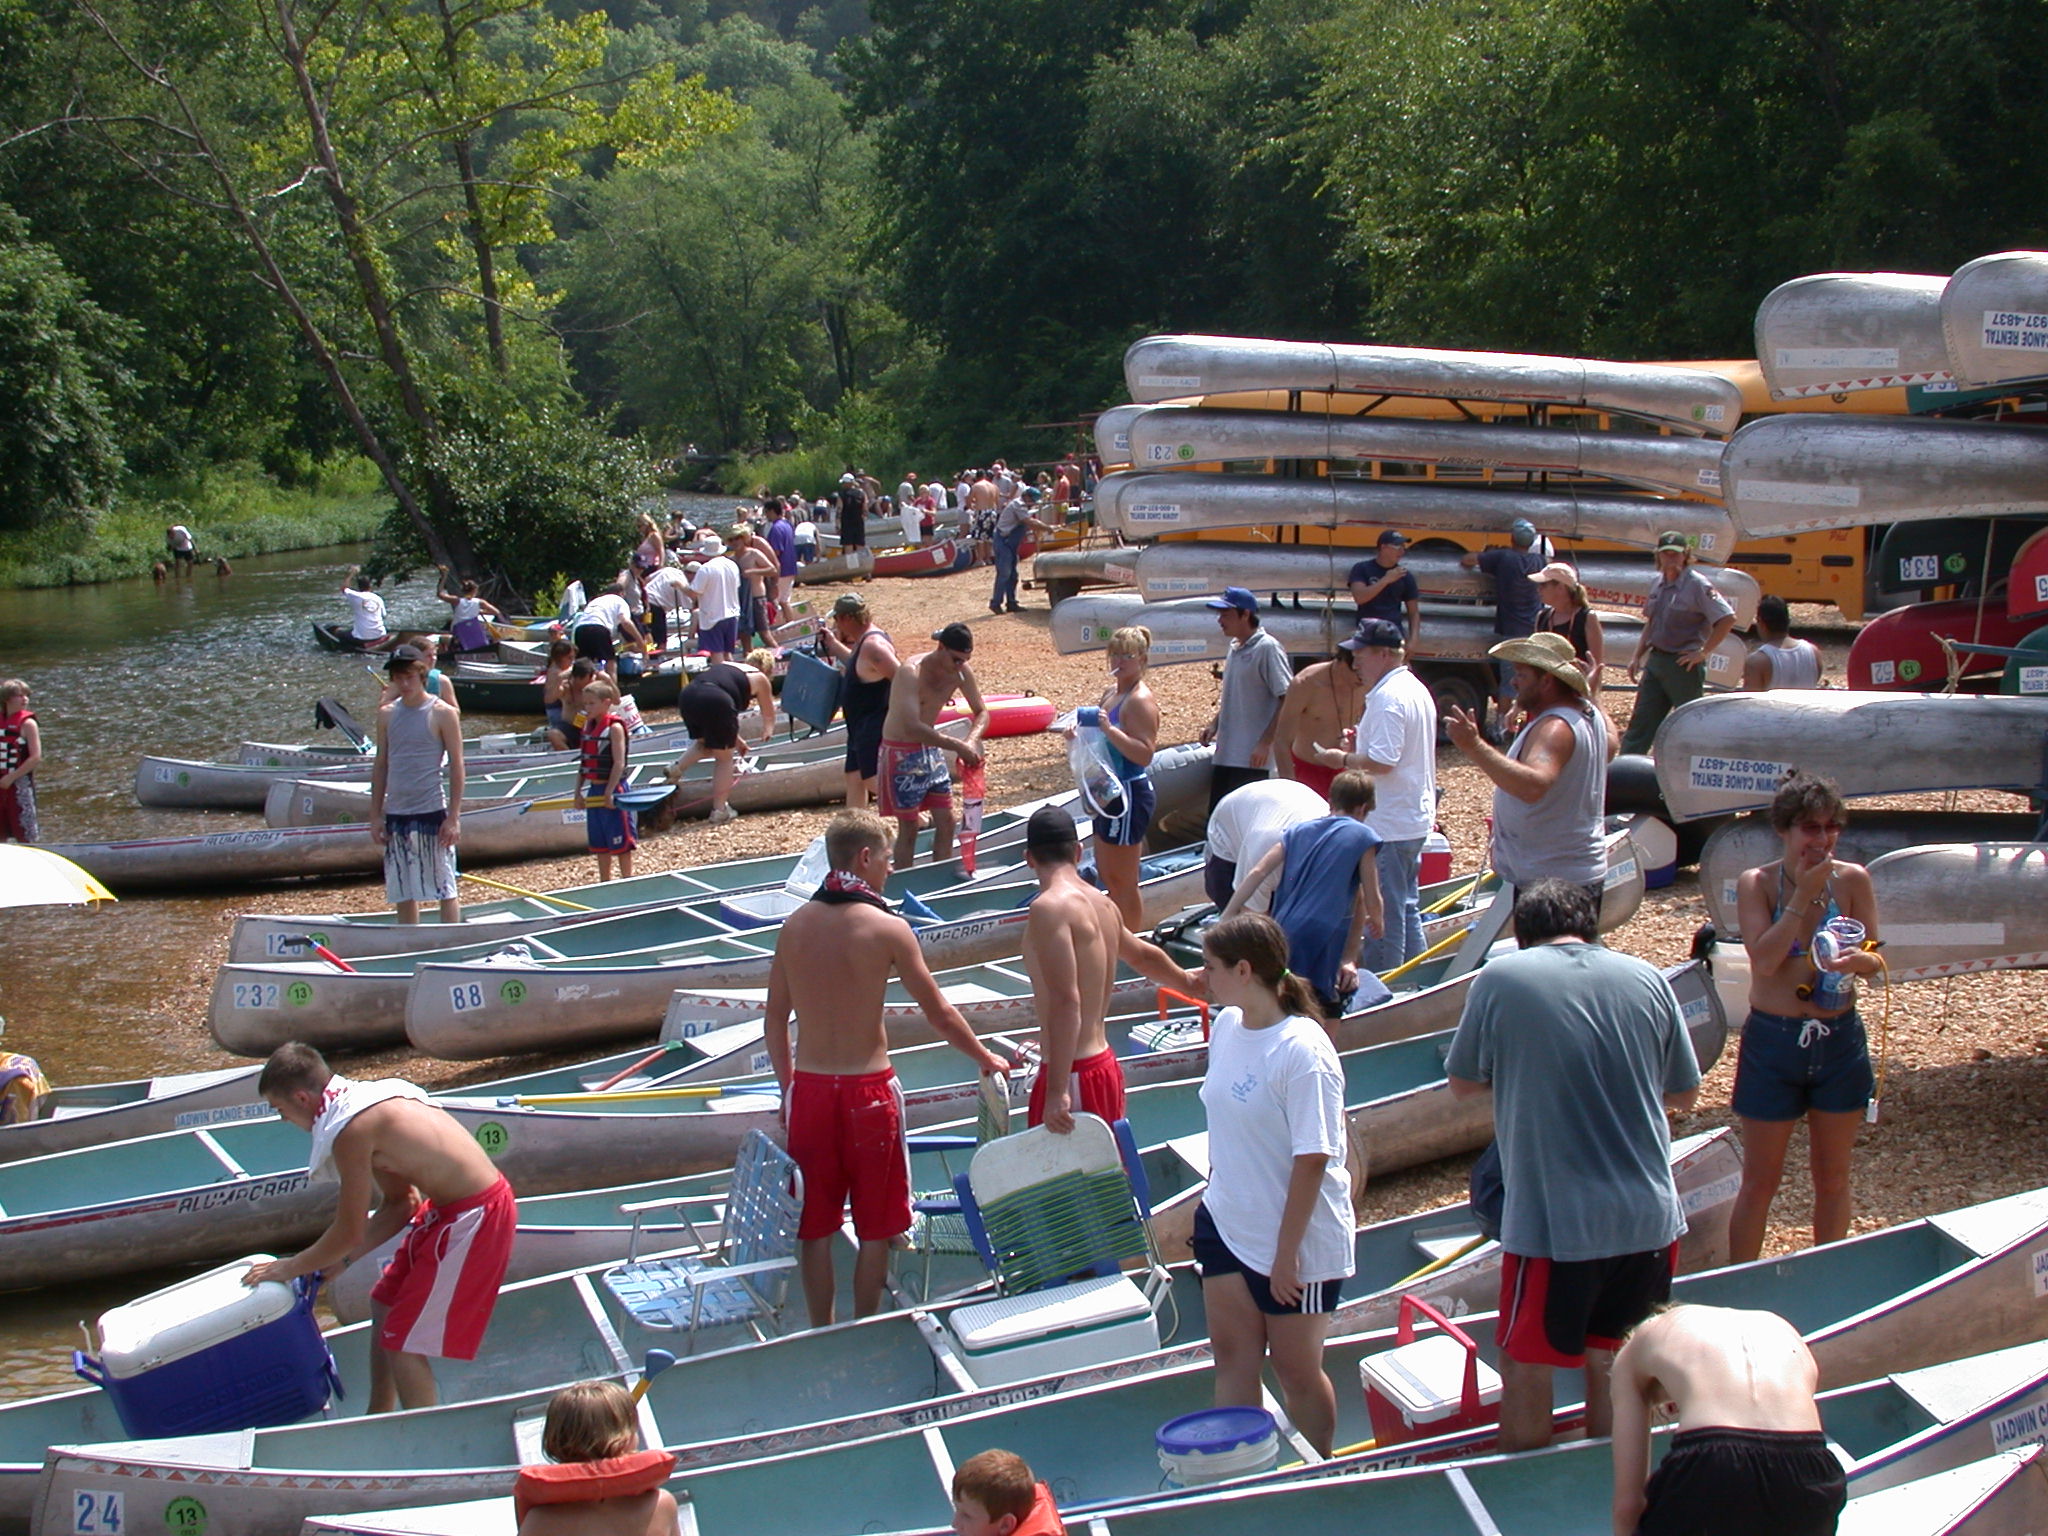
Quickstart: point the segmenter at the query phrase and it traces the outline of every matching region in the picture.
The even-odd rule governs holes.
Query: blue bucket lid
[[[1260,1407],[1233,1406],[1213,1408],[1177,1417],[1158,1428],[1155,1436],[1158,1449],[1166,1455],[1215,1454],[1272,1437],[1278,1429],[1272,1413]]]

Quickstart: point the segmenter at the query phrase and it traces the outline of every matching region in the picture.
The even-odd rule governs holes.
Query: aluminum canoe
[[[2048,967],[2048,844],[2024,841],[1955,843],[1911,847],[1879,857],[1869,869],[1883,923],[1888,974],[1892,981],[1931,979],[1970,971]]]
[[[1860,527],[1908,520],[1964,516],[1991,517],[2048,511],[2048,434],[2032,428],[1990,423],[1811,414],[1763,417],[1740,430],[1725,448],[1723,476],[1726,504],[1743,538],[1787,535],[1807,530]]]
[[[874,555],[865,547],[851,552],[824,555],[799,567],[795,579],[798,584],[840,582],[862,578],[873,574]]]
[[[1108,476],[1097,485],[1098,525],[1136,539],[1250,526],[1355,527],[1484,532],[1506,537],[1516,519],[1528,519],[1543,533],[1558,538],[1597,538],[1648,549],[1664,531],[1677,530],[1690,538],[1703,561],[1726,562],[1735,544],[1735,523],[1721,505],[1622,492],[1584,493],[1449,485],[1427,481],[1302,478],[1184,471],[1130,472]]]
[[[1849,817],[1836,846],[1838,859],[1868,866],[1901,850],[1939,843],[2026,843],[2039,825],[2037,816],[2019,813],[1857,810]],[[1752,813],[1717,826],[1702,845],[1698,865],[1699,888],[1717,933],[1723,940],[1740,940],[1736,883],[1743,872],[1779,859],[1783,842],[1762,814]],[[1928,904],[1930,894],[1922,889],[1907,904],[1895,906],[1880,897],[1879,906],[1888,963],[1893,963],[1899,948],[1896,926],[1941,909]]]
[[[1056,1486],[1076,1528],[1097,1508],[1159,1501],[1162,1481],[1151,1430],[1175,1416],[1213,1405],[1213,1372],[1206,1358],[1166,1369],[1020,1401],[839,1445],[788,1450],[762,1459],[681,1470],[671,1482],[701,1536],[841,1536],[858,1530],[943,1531],[951,1514],[946,1471],[990,1444],[1012,1448],[1038,1468],[1058,1468]],[[2048,1305],[2033,1295],[2028,1259],[2045,1238],[2039,1193],[1933,1218],[1780,1259],[1678,1277],[1674,1301],[1777,1310],[1803,1332],[1830,1390],[2035,1341],[2048,1329]],[[1145,1531],[1338,1529],[1482,1532],[1461,1496],[1421,1507],[1323,1506],[1302,1522],[1235,1512],[1225,1524],[1190,1526],[1187,1514],[1218,1497],[1208,1491],[1193,1500],[1174,1499]],[[1939,1392],[1964,1425],[1944,1440],[1958,1460],[1981,1453],[1967,1447],[2007,1410],[2023,1412],[2041,1390],[2039,1364],[2032,1352],[1992,1376],[1979,1364]],[[1360,1360],[1394,1346],[1392,1330],[1342,1334],[1325,1347],[1325,1369],[1338,1382],[1336,1441],[1351,1446],[1373,1437],[1356,1376]],[[1570,1442],[1520,1462],[1506,1458],[1459,1468],[1466,1490],[1484,1468],[1545,1468],[1578,1454],[1589,1521],[1541,1529],[1596,1529],[1611,1497],[1612,1468],[1605,1446]],[[315,1524],[322,1532],[480,1532],[504,1527],[511,1501],[503,1497],[488,1505]],[[152,1447],[55,1449],[43,1480],[40,1509],[62,1511],[70,1493]],[[1321,1473],[1379,1470],[1487,1452],[1491,1431],[1370,1451]],[[1889,1417],[1890,1437],[1870,1436],[1873,1457],[1942,1422],[1923,1410]],[[1578,1422],[1578,1373],[1556,1372],[1555,1407],[1565,1425]],[[1486,1357],[1497,1359],[1493,1317],[1479,1313],[1463,1323]],[[1522,1507],[1540,1506],[1548,1481],[1520,1472],[1516,1493]],[[1274,1492],[1236,1494],[1238,1499],[1305,1497],[1282,1489],[1299,1471],[1291,1467],[1266,1477]],[[176,1448],[157,1447],[151,1473],[179,1465]],[[1956,1311],[1982,1302],[1987,1312],[1966,1321]],[[653,1416],[665,1437],[676,1439],[657,1406]],[[1896,1349],[1888,1363],[1870,1363],[1878,1349]],[[496,1491],[513,1469],[500,1464]],[[381,1490],[365,1488],[362,1508]],[[1401,1484],[1435,1474],[1407,1473]],[[1511,1507],[1490,1488],[1497,1508]]]
[[[2048,252],[2016,251],[1983,256],[1957,269],[1945,287],[1940,303],[1943,329],[1956,380],[1965,389],[2039,380],[2048,376]]]
[[[1279,389],[1414,396],[1491,402],[1553,404],[1633,416],[1696,433],[1724,435],[1735,429],[1743,407],[1739,388],[1717,374],[1682,367],[1494,352],[1466,352],[1193,335],[1157,335],[1134,342],[1125,353],[1125,380],[1133,402],[1145,403],[1250,390]]]
[[[1139,415],[1154,407],[1149,404],[1128,403],[1109,407],[1098,414],[1092,428],[1097,454],[1105,466],[1111,469],[1129,467],[1132,463],[1132,451],[1129,430],[1131,424]]]
[[[1721,443],[1700,438],[1474,422],[1442,422],[1358,414],[1246,411],[1200,407],[1157,406],[1130,421],[1124,429],[1135,469],[1159,470],[1252,460],[1276,460],[1427,463],[1462,472],[1493,470],[1593,476],[1672,494],[1718,497],[1720,488]]]
[[[1773,398],[1799,398],[1950,381],[1953,376],[1942,327],[1941,298],[1946,278],[1916,274],[1835,272],[1798,278],[1774,288],[1758,308],[1755,324],[1756,354]]]
[[[1049,605],[1056,606],[1086,586],[1129,585],[1135,578],[1135,561],[1139,552],[1137,547],[1118,544],[1098,544],[1086,547],[1068,546],[1040,553],[1033,562],[1032,577],[1046,592]]]
[[[1134,555],[1135,590],[1149,603],[1217,593],[1230,584],[1261,593],[1348,591],[1348,573],[1360,559],[1371,559],[1371,550],[1354,546],[1276,545],[1178,540],[1147,545]],[[1582,551],[1571,560],[1592,603],[1640,608],[1656,570],[1650,557]],[[1426,597],[1493,600],[1493,579],[1462,565],[1454,552],[1426,550],[1408,552],[1402,561]],[[1735,607],[1737,628],[1752,625],[1760,589],[1757,578],[1738,567],[1701,564],[1695,568]]]
[[[173,1129],[255,1101],[256,1066],[236,1067],[98,1084],[58,1085],[38,1103],[36,1119],[0,1123],[0,1163]]]
[[[780,887],[795,870],[802,852],[721,862],[485,902],[465,903],[462,923],[452,927],[432,921],[401,925],[392,910],[314,914],[243,914],[237,917],[229,947],[228,963],[305,959],[308,936],[345,960],[421,953],[475,943],[501,943],[604,915],[677,906],[697,898]],[[978,849],[990,865],[1008,861],[1002,852],[1021,844],[1025,820],[1042,804],[1074,805],[1078,798],[1072,791],[1006,809],[986,811]],[[930,833],[920,833],[920,854],[929,858]],[[891,880],[900,884],[907,876],[899,871]]]
[[[587,1045],[652,1034],[677,986],[760,986],[768,979],[777,929],[765,928],[724,941],[715,957],[695,956],[672,947],[634,956],[555,964],[508,959],[449,964],[425,958],[412,972],[405,1002],[405,1033],[416,1049],[445,1060],[485,1059],[527,1049],[581,1049]],[[928,964],[935,969],[980,963],[1017,953],[1027,915],[1022,905],[1037,888],[1034,880],[1003,887],[972,886],[927,898],[936,917],[915,930]],[[1203,899],[1203,868],[1197,853],[1160,856],[1159,872],[1139,882],[1143,924],[1150,926]]]
[[[346,973],[319,959],[230,962],[217,969],[209,1001],[208,1026],[218,1044],[236,1054],[260,1057],[294,1038],[321,1049],[362,1049],[404,1042],[407,1003],[415,970],[424,963],[504,962],[487,970],[464,972],[463,996],[501,993],[502,982],[486,983],[494,972],[518,961],[523,973],[550,968],[672,963],[683,977],[701,977],[703,985],[738,985],[763,973],[781,918],[794,902],[778,884],[738,890],[710,886],[667,906],[639,905],[556,924],[516,937],[465,932],[461,946],[356,958]],[[1011,895],[1032,877],[1020,865],[992,860],[978,886],[963,886],[956,865],[924,865],[892,877],[890,895],[940,901],[940,911],[957,907],[945,894],[998,888]]]
[[[484,662],[466,662],[448,673],[461,709],[473,713],[538,716],[544,714],[542,681],[531,665]],[[642,709],[674,708],[687,674],[703,667],[689,667],[686,658],[668,655],[655,669],[621,680],[624,688]]]
[[[150,1499],[146,1481],[170,1464],[203,1490],[211,1536],[293,1529],[297,1520],[328,1508],[367,1509],[502,1490],[518,1458],[509,1427],[539,1413],[554,1389],[579,1375],[631,1378],[646,1345],[674,1345],[675,1335],[649,1334],[623,1319],[594,1276],[562,1275],[510,1288],[475,1365],[449,1367],[449,1406],[362,1419],[353,1389],[339,1419],[229,1437],[97,1447],[94,1467],[134,1494],[135,1533],[157,1531],[162,1501]],[[887,1312],[863,1321],[784,1335],[762,1345],[691,1354],[653,1379],[646,1401],[648,1442],[669,1444],[692,1472],[803,1449],[815,1450],[979,1415],[1005,1404],[1064,1397],[1088,1386],[1179,1371],[1192,1385],[1210,1368],[1198,1277],[1184,1264],[1172,1268],[1172,1306],[1182,1326],[1159,1352],[1068,1369],[1015,1387],[981,1388],[968,1377],[941,1330],[946,1310]],[[1402,1285],[1456,1315],[1490,1306],[1498,1289],[1499,1249],[1487,1243],[1419,1281],[1413,1270],[1468,1244],[1478,1235],[1464,1206],[1456,1205],[1359,1229],[1354,1237],[1355,1274],[1334,1322],[1341,1334],[1372,1336],[1393,1323]],[[1690,1273],[1724,1249],[1726,1219],[1740,1167],[1725,1131],[1673,1146],[1673,1176],[1702,1240],[1681,1250],[1681,1267]],[[0,1467],[15,1471],[14,1456],[40,1456],[44,1444],[73,1445],[113,1421],[87,1394],[68,1393],[36,1402],[36,1424],[0,1408]],[[36,1485],[30,1463],[27,1477],[0,1477],[0,1518],[23,1508]],[[359,1331],[336,1335],[337,1357],[352,1390],[366,1350]],[[618,1348],[602,1341],[597,1318],[612,1324]],[[521,1363],[520,1345],[538,1335],[530,1365]],[[66,1425],[84,1413],[86,1435],[65,1434]]]
[[[1786,773],[1795,766],[1832,779],[1845,797],[1953,789],[2029,790],[2043,784],[2043,742],[2048,739],[2048,700],[1997,696],[1875,693],[1828,690],[1780,690],[1710,696],[1681,705],[1661,725],[1653,748],[1660,791],[1672,822],[1684,822],[1712,815],[1766,809]]]

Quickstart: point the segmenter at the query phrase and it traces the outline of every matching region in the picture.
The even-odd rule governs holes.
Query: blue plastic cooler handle
[[[109,1380],[100,1361],[80,1350],[72,1350],[72,1367],[76,1376],[92,1385],[102,1388],[108,1387]]]

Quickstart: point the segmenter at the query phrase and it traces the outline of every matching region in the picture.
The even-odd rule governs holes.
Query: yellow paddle
[[[1448,910],[1474,893],[1492,871],[1483,869],[1479,874],[1474,876],[1471,881],[1423,909],[1427,915],[1436,915]]]
[[[1404,1287],[1422,1278],[1429,1276],[1477,1250],[1491,1240],[1482,1233],[1455,1251],[1434,1260],[1397,1282],[1396,1287]]]
[[[1475,925],[1468,925],[1443,939],[1416,956],[1382,975],[1379,979],[1384,983],[1390,982],[1457,945],[1472,932]]]
[[[459,872],[460,878],[469,880],[489,888],[520,896],[543,901],[579,912],[589,912],[595,909],[554,895],[491,879],[464,870]]]

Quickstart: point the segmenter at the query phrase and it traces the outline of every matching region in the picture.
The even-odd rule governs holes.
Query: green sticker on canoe
[[[182,1496],[172,1500],[164,1509],[163,1520],[166,1529],[180,1536],[204,1536],[208,1521],[207,1511],[201,1502],[191,1496]]]
[[[1184,444],[1179,446],[1178,457],[1184,461],[1191,461],[1195,456],[1196,450],[1192,444]]]
[[[503,1124],[495,1121],[488,1121],[479,1125],[474,1134],[477,1143],[488,1155],[495,1157],[502,1153],[509,1143],[509,1133]]]
[[[1945,558],[1944,564],[1947,571],[1952,574],[1961,574],[1966,570],[1968,562],[1966,556],[1958,553],[1952,553]]]
[[[285,995],[288,1002],[296,1006],[304,1006],[312,1000],[313,990],[309,982],[296,980],[287,987]]]
[[[1899,663],[1898,674],[1902,680],[1913,681],[1921,675],[1922,665],[1918,660],[1906,659]]]
[[[514,979],[503,983],[500,990],[501,999],[506,1003],[516,1005],[523,1002],[527,995],[527,988],[524,982]]]

